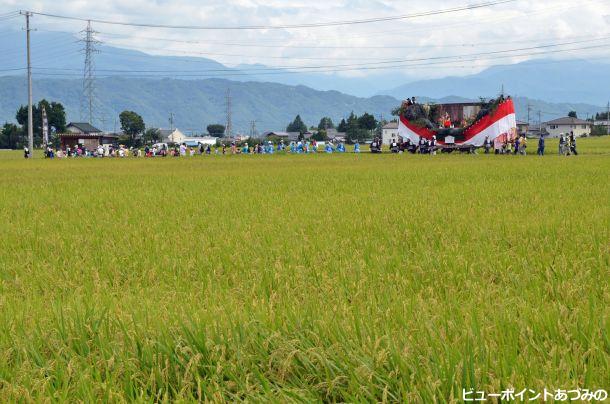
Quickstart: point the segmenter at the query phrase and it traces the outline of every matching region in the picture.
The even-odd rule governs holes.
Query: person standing
[[[538,148],[537,152],[538,156],[544,156],[545,144],[545,140],[543,135],[541,133],[538,143]]]
[[[564,154],[565,144],[565,140],[563,132],[559,137],[559,148],[558,153],[559,155],[563,155]]]
[[[434,135],[430,141],[429,146],[429,153],[432,155],[436,155],[436,136]]]
[[[578,153],[576,149],[576,138],[572,130],[569,137],[570,145],[570,152],[575,155],[578,155]]]
[[[489,154],[490,152],[491,146],[491,142],[488,135],[487,137],[486,135],[484,143],[485,154]]]
[[[424,147],[425,141],[423,137],[421,136],[419,137],[418,150],[419,154],[423,154],[424,152]]]
[[[521,154],[523,156],[527,155],[527,150],[526,152],[527,146],[527,139],[524,134],[522,137],[521,135],[521,140],[519,143],[519,154]]]
[[[518,136],[515,140],[514,154],[517,155],[520,149],[520,139]]]

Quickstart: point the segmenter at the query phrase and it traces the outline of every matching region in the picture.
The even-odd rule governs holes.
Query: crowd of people
[[[239,145],[235,142],[213,146],[201,144],[196,147],[190,147],[184,144],[170,146],[166,144],[158,144],[141,148],[107,145],[100,145],[92,149],[79,145],[73,147],[59,148],[46,147],[44,154],[46,158],[103,157],[121,158],[130,157],[180,157],[202,155],[274,154],[280,152],[294,154],[331,153],[347,153],[345,142],[292,141],[287,144],[281,139],[276,145],[271,140],[250,145],[246,142]],[[438,143],[435,135],[430,140],[422,137],[415,143],[408,138],[403,141],[393,140],[389,146],[390,153],[403,153],[436,155],[438,151],[444,150]],[[502,140],[485,138],[483,148],[485,154],[490,154],[493,148],[494,154],[503,154],[526,155],[528,140],[522,135],[511,139],[506,138]],[[578,155],[575,135],[571,133],[559,136],[559,155]],[[381,137],[375,137],[370,144],[370,152],[380,154],[383,150],[383,143]],[[545,155],[545,146],[546,140],[544,136],[539,136],[537,154],[541,156]],[[356,141],[351,151],[355,153],[361,153],[360,144]],[[462,151],[473,152],[475,147],[462,148]],[[24,157],[29,158],[29,150],[24,147]]]
[[[87,148],[82,145],[70,146],[63,148],[54,148],[48,145],[44,149],[44,156],[51,159],[58,158],[92,157],[99,158],[109,157],[113,158],[136,157],[181,157],[198,155],[257,154],[273,154],[277,152],[282,152],[296,154],[306,154],[322,152],[329,153],[347,153],[345,142],[326,142],[322,144],[314,140],[310,141],[294,141],[287,144],[282,140],[276,144],[270,141],[250,145],[246,142],[241,144],[234,142],[219,145],[201,144],[195,147],[188,146],[184,143],[171,146],[165,143],[157,144],[151,146],[147,145],[142,148],[127,147],[123,145],[116,146],[112,145],[100,145],[91,149]],[[360,144],[356,142],[353,146],[353,153],[360,153]],[[24,157],[29,158],[29,151],[26,146],[24,150]]]

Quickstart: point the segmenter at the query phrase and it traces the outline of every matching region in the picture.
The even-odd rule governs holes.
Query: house
[[[101,130],[94,127],[88,123],[70,122],[66,127],[66,132],[59,135],[60,139],[61,148],[64,149],[68,147],[73,148],[79,145],[81,145],[90,150],[94,149],[101,144],[114,144],[118,139],[118,135],[115,134],[105,133]]]
[[[345,142],[346,140],[346,133],[344,132],[338,132],[337,129],[332,128],[327,130],[327,137],[329,141],[338,142]]]
[[[586,136],[590,135],[592,127],[592,122],[570,117],[565,117],[546,122],[543,125],[550,137],[558,137],[562,134],[568,134],[572,131],[576,137]]]
[[[179,143],[191,147],[198,147],[201,145],[208,146],[206,145],[215,146],[217,143],[219,138],[210,136],[204,136],[200,137],[183,137]]]
[[[517,125],[517,133],[520,135],[524,135],[528,134],[530,125],[529,124],[528,122],[518,120],[516,121]]]
[[[291,132],[273,131],[269,131],[271,132],[266,132],[264,135],[265,138],[276,138],[288,143],[294,141],[298,141],[301,134],[298,132]]]
[[[397,121],[387,123],[387,124],[382,127],[382,143],[385,145],[390,145],[394,141],[398,142],[399,140],[398,129],[399,125]]]
[[[161,138],[160,143],[175,143],[179,144],[183,143],[187,136],[178,129],[159,129],[160,136]]]

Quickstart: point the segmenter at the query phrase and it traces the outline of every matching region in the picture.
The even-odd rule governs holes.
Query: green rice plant
[[[461,402],[463,388],[497,392],[507,389],[610,388],[610,180],[610,140],[606,138],[579,139],[580,156],[394,155],[208,156],[174,159],[80,159],[23,161],[19,152],[0,153],[0,402],[80,401],[131,402],[207,401],[352,402]]]

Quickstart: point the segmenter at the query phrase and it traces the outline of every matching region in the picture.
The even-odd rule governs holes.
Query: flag
[[[42,111],[42,127],[43,143],[46,147],[49,143],[49,135],[48,120],[45,108],[43,104]]]

